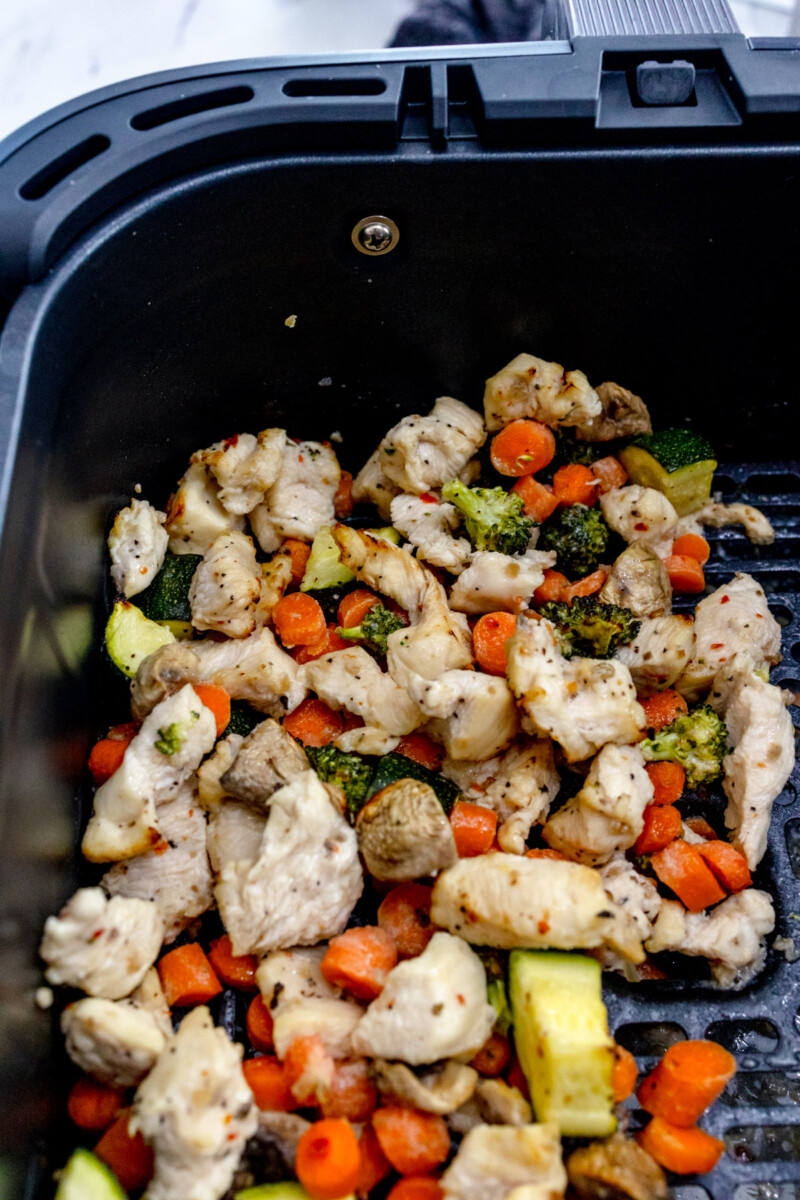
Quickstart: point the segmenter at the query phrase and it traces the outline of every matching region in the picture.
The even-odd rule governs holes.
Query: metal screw
[[[384,216],[374,215],[362,219],[357,223],[352,232],[351,239],[357,250],[369,256],[376,256],[386,254],[395,248],[399,240],[399,231],[395,222]]]

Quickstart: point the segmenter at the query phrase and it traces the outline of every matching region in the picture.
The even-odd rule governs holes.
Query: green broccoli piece
[[[711,782],[722,773],[722,761],[727,752],[728,731],[723,721],[709,705],[702,704],[679,716],[652,737],[637,744],[646,761],[676,761],[685,767],[687,784],[694,787]]]
[[[381,655],[387,655],[387,639],[390,634],[406,626],[407,621],[381,604],[376,604],[366,613],[359,625],[349,628],[337,628],[337,634],[345,640],[362,642],[366,647]]]
[[[527,549],[531,533],[536,522],[524,516],[522,496],[505,491],[502,487],[486,488],[468,487],[457,480],[453,480],[444,485],[441,491],[442,498],[451,503],[464,515],[466,532],[474,548],[481,551],[497,551],[508,555],[523,554]]]
[[[580,504],[575,504],[566,507],[556,514],[543,526],[537,545],[537,550],[551,550],[557,553],[557,567],[569,576],[579,579],[595,570],[606,550],[610,535],[610,530],[599,510]]]
[[[158,738],[154,743],[154,748],[166,757],[178,752],[186,739],[187,733],[183,726],[178,723],[173,723],[166,727],[158,729]]]
[[[306,754],[320,779],[341,788],[344,793],[347,804],[348,814],[353,820],[366,801],[374,771],[374,767],[359,754],[342,752],[331,744],[318,748],[306,747]]]
[[[595,595],[584,597],[576,597],[571,603],[561,602],[546,602],[539,610],[541,615],[553,623],[560,642],[562,655],[568,659],[576,655],[598,658],[609,658],[618,646],[630,643],[639,631],[641,623],[628,608],[601,602]]]
[[[556,451],[553,461],[554,467],[569,464],[591,465],[598,457],[598,450],[590,443],[578,441],[576,436],[572,429],[558,426],[554,431],[556,442]]]

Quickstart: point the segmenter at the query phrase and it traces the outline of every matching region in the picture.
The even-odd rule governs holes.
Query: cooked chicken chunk
[[[85,998],[67,1006],[61,1016],[61,1030],[65,1036],[67,1053],[79,1068],[101,1082],[114,1087],[128,1087],[137,1085],[152,1067],[165,1045],[166,1038],[155,1016],[150,1012],[126,1000],[114,1001],[96,998]]]
[[[454,609],[472,615],[497,611],[520,612],[528,605],[534,592],[543,582],[545,569],[555,567],[556,557],[554,552],[530,550],[523,555],[511,556],[496,552],[479,551],[474,553],[469,565],[456,581],[451,591],[450,604]]]
[[[600,873],[606,893],[634,922],[637,934],[643,941],[651,935],[653,923],[657,917],[662,904],[662,898],[652,880],[639,873],[621,852],[603,866]]]
[[[274,793],[269,801],[269,811],[261,842],[245,857],[221,862],[216,894],[221,916],[236,955],[251,953],[264,954],[275,949],[313,943],[342,932],[363,888],[356,837],[314,772],[308,771]]]
[[[221,779],[233,762],[244,739],[240,734],[230,734],[225,738],[217,741],[213,753],[206,758],[197,771],[198,791],[198,798],[202,807],[209,812],[217,809],[227,795]]]
[[[470,1130],[463,1139],[456,1155],[442,1177],[445,1200],[556,1200],[564,1195],[567,1179],[562,1159],[559,1130],[556,1124],[530,1124],[519,1127],[498,1125],[480,1125]]]
[[[550,805],[559,793],[560,779],[554,765],[553,744],[549,738],[513,744],[505,753],[482,762],[462,761],[446,758],[441,766],[443,774],[457,784],[468,800],[478,803],[497,812],[500,824],[497,835],[500,846],[508,853],[522,854],[531,827],[546,818]]]
[[[364,1010],[350,998],[342,999],[341,990],[328,984],[321,973],[320,964],[328,947],[324,945],[270,953],[258,967],[257,980],[264,1000],[273,1018],[273,1037],[277,1054],[282,1058],[292,1041],[297,1037],[318,1035],[329,1053],[338,1058],[350,1056],[352,1035]]]
[[[356,1053],[418,1065],[456,1056],[470,1056],[483,1046],[492,1030],[496,1014],[486,999],[486,977],[481,961],[465,942],[440,931],[435,934],[422,954],[400,963],[389,972],[383,991],[369,1006],[353,1036],[353,1046]]]
[[[634,640],[630,644],[617,648],[616,657],[629,668],[638,695],[645,695],[672,686],[684,671],[694,655],[695,636],[693,619],[685,614],[671,614],[663,617],[644,619]]]
[[[677,902],[664,899],[651,936],[646,945],[648,952],[674,951],[711,960],[713,977],[723,986],[744,985],[762,965],[765,952],[763,938],[774,929],[775,915],[771,897],[765,892],[749,888],[732,896],[707,912],[689,913]]]
[[[429,734],[444,745],[449,756],[454,759],[468,759],[478,761],[494,756],[504,750],[517,734],[519,723],[513,696],[505,679],[472,671],[451,670],[432,681],[419,677],[409,688],[423,711],[430,719],[426,727]]]
[[[206,850],[206,822],[195,791],[189,780],[174,798],[164,803],[158,809],[158,823],[161,839],[151,851],[117,864],[103,876],[102,885],[109,894],[151,900],[157,904],[164,920],[164,941],[169,944],[194,919],[213,906],[213,882]]]
[[[378,1090],[396,1103],[440,1115],[452,1113],[471,1098],[479,1078],[477,1071],[462,1063],[451,1060],[439,1064],[427,1072],[416,1073],[404,1063],[387,1061],[379,1058],[372,1062],[372,1075]]]
[[[631,920],[607,898],[599,872],[575,863],[549,859],[533,859],[501,853],[463,859],[440,874],[434,885],[431,918],[434,923],[478,945],[489,945],[500,949],[525,948],[588,949],[608,944],[635,963],[644,957]]]
[[[387,521],[391,519],[390,505],[392,500],[401,490],[396,484],[385,475],[382,464],[381,449],[379,445],[353,480],[353,499],[357,502],[366,502],[374,504],[382,518]]]
[[[770,612],[763,588],[751,575],[736,572],[735,577],[699,602],[695,614],[695,656],[676,684],[676,688],[690,701],[697,699],[709,689],[715,676],[737,653],[745,652],[750,655],[756,670],[779,662],[781,657],[781,628]]]
[[[569,1180],[581,1200],[668,1200],[669,1189],[662,1169],[636,1142],[619,1132],[608,1139],[591,1143],[572,1152],[566,1163]]]
[[[655,489],[630,484],[613,489],[600,496],[599,504],[605,519],[610,528],[630,544],[642,542],[658,549],[666,544],[670,544],[678,522],[678,515],[668,498],[661,492]]]
[[[244,801],[259,811],[265,811],[269,799],[275,791],[310,768],[307,757],[297,741],[274,720],[268,719],[257,726],[242,742],[234,760],[220,779],[220,785],[228,795]]]
[[[389,674],[381,670],[374,658],[359,645],[349,649],[337,651],[306,663],[301,669],[300,678],[304,685],[312,690],[327,704],[337,710],[344,709],[363,718],[367,726],[400,735],[409,733],[424,721],[423,713],[404,688],[398,685]]]
[[[598,443],[607,442],[622,437],[633,437],[639,435],[652,433],[652,425],[647,407],[640,397],[613,382],[605,382],[598,386],[597,393],[601,406],[601,413],[576,427],[576,436],[579,441]]]
[[[616,604],[629,608],[638,618],[657,618],[670,613],[672,605],[672,590],[666,568],[653,547],[637,541],[619,555],[612,566],[611,572],[599,594],[600,599],[606,603]]]
[[[571,860],[590,866],[599,866],[608,861],[616,851],[630,848],[642,832],[644,809],[653,799],[653,785],[646,771],[640,750],[632,746],[605,745],[595,758],[582,789],[546,823],[543,832],[544,840]]]
[[[257,1128],[257,1108],[241,1068],[243,1046],[231,1042],[223,1028],[215,1028],[207,1007],[192,1009],[184,1018],[175,1038],[162,1052],[149,1075],[138,1088],[129,1127],[132,1132],[140,1131],[154,1149],[154,1174],[146,1192],[147,1200],[218,1200],[228,1189],[246,1141]]]
[[[382,473],[402,491],[418,495],[441,486],[458,475],[485,441],[486,433],[480,415],[466,405],[450,397],[439,397],[428,416],[413,415],[405,417],[384,436],[379,446],[379,461]]]
[[[561,745],[569,762],[582,761],[610,742],[624,744],[632,742],[645,727],[644,711],[636,699],[636,693],[627,667],[616,661],[575,657],[568,661],[561,656],[551,622],[518,617],[515,635],[507,642],[508,681],[525,714],[523,725],[528,731],[540,736],[550,736]]]
[[[494,431],[515,420],[522,418],[532,418],[550,426],[577,426],[601,413],[601,404],[597,394],[591,387],[582,371],[566,371],[560,364],[543,360],[524,353],[516,357],[494,376],[487,380],[484,393],[484,407],[487,430]]]
[[[393,734],[388,734],[380,728],[365,726],[347,730],[336,738],[333,744],[339,749],[347,753],[358,753],[366,755],[382,756],[393,751],[401,740],[399,735]]]
[[[272,621],[273,610],[285,593],[292,580],[291,554],[286,550],[279,550],[270,561],[260,565],[260,594],[255,613],[255,624],[258,629]]]
[[[162,566],[168,545],[169,536],[163,526],[167,516],[153,507],[148,502],[132,499],[129,506],[118,511],[108,538],[108,546],[112,563],[111,575],[118,592],[129,598],[144,590],[152,581]]]
[[[692,515],[693,519],[700,524],[717,528],[739,524],[743,525],[749,540],[758,545],[767,545],[775,542],[775,531],[767,517],[758,509],[753,506],[742,503],[726,504],[712,503]]]
[[[150,1013],[155,1019],[158,1026],[166,1038],[171,1037],[173,1032],[171,1013],[156,968],[151,966],[146,972],[140,984],[129,996],[128,1000],[140,1008]]]
[[[251,538],[239,532],[225,532],[216,538],[205,554],[192,579],[189,594],[193,625],[196,629],[220,632],[232,638],[242,638],[253,632],[255,625],[255,614],[261,588],[261,573]]]
[[[328,947],[318,945],[271,952],[261,960],[256,973],[256,979],[265,1003],[273,1014],[286,1004],[311,999],[337,999],[342,991],[329,983],[321,973],[321,963]]]
[[[162,647],[143,661],[131,686],[132,712],[136,719],[143,719],[160,700],[179,689],[187,682],[209,682],[224,687],[232,699],[243,700],[267,715],[280,717],[298,705],[305,695],[305,687],[300,680],[298,664],[279,646],[271,630],[265,626],[246,638],[220,641],[208,639],[174,643]]]
[[[218,876],[230,863],[254,862],[259,854],[266,824],[266,816],[255,811],[243,803],[228,799],[210,814],[207,836],[207,851],[212,868]]]
[[[77,890],[58,915],[47,918],[39,953],[47,965],[45,976],[50,983],[78,988],[93,996],[113,1000],[129,995],[140,983],[160,952],[164,926],[160,911],[155,903],[139,899],[119,897],[108,898],[98,886]]]
[[[210,710],[200,702],[191,686],[186,685],[156,705],[129,746],[119,769],[95,792],[93,812],[82,841],[83,855],[92,862],[105,862],[134,857],[147,851],[159,840],[160,826],[157,807],[176,797],[205,754],[213,747],[216,736],[215,720]]]
[[[219,501],[230,514],[247,514],[263,500],[265,494],[275,482],[281,469],[286,441],[285,430],[272,428],[264,430],[256,436],[246,433],[233,436],[193,455],[192,462],[203,463],[214,477],[219,487]]]
[[[188,553],[204,555],[216,538],[226,530],[243,530],[244,519],[226,511],[219,499],[219,487],[203,463],[193,462],[179,482],[178,487],[169,504],[166,519],[166,530],[169,535],[169,550],[175,554]]]
[[[391,500],[390,513],[392,524],[418,551],[419,557],[431,564],[445,569],[454,574],[461,572],[469,561],[472,549],[468,539],[452,535],[459,524],[460,518],[454,505],[431,498],[422,498],[415,495],[401,494]]]
[[[277,479],[262,502],[250,514],[251,526],[262,549],[268,553],[278,548],[281,540],[290,537],[311,541],[322,528],[332,525],[335,519],[333,500],[340,481],[341,472],[336,456],[330,448],[312,440],[295,443],[288,442],[283,451],[281,468]]]
[[[356,823],[359,849],[369,872],[377,879],[407,881],[430,875],[454,863],[458,857],[452,828],[433,789],[428,785],[409,778],[400,780],[377,793],[360,811]]]
[[[733,841],[745,856],[751,869],[755,868],[765,854],[773,801],[781,794],[793,768],[795,756],[794,727],[781,689],[765,681],[754,672],[752,660],[747,654],[738,654],[716,675],[709,701],[725,721],[733,748],[724,761],[723,787],[729,802],[725,816],[726,826],[733,831]]]

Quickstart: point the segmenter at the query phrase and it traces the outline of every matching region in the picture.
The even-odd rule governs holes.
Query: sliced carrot
[[[325,636],[326,624],[324,612],[318,601],[308,593],[295,592],[283,596],[274,607],[272,617],[276,632],[286,649],[300,645],[312,645]]]
[[[258,988],[255,977],[258,960],[254,955],[234,956],[228,934],[210,942],[208,958],[215,972],[221,981],[228,986],[247,991],[255,992]]]
[[[681,1128],[659,1117],[654,1117],[645,1128],[635,1135],[637,1142],[654,1160],[667,1170],[679,1175],[704,1174],[712,1170],[724,1151],[724,1143],[698,1128]]]
[[[357,589],[344,596],[338,607],[339,626],[343,628],[352,628],[360,625],[364,617],[372,608],[381,603],[379,597],[367,589]]]
[[[497,827],[497,813],[490,809],[470,802],[458,800],[450,813],[450,821],[458,855],[462,858],[475,857],[485,853],[492,847]]]
[[[519,477],[531,475],[549,465],[555,455],[556,443],[554,434],[548,427],[535,420],[521,419],[510,422],[492,440],[490,454],[492,464],[499,473],[505,476]]]
[[[596,502],[599,493],[600,481],[594,475],[589,467],[579,464],[567,464],[556,471],[553,478],[553,491],[560,505],[565,506],[580,504],[591,506]]]
[[[707,540],[700,535],[690,533],[679,536],[674,542],[672,548],[672,556],[687,556],[693,558],[702,566],[707,562],[710,555],[710,546]]]
[[[568,603],[578,597],[585,597],[598,593],[604,585],[608,576],[608,572],[600,568],[590,574],[563,588],[561,599]]]
[[[722,886],[729,892],[736,893],[751,885],[752,880],[747,861],[743,855],[726,841],[714,839],[696,848]]]
[[[436,930],[429,919],[432,900],[432,888],[412,882],[393,887],[384,898],[378,909],[377,918],[379,926],[389,934],[394,942],[400,959],[414,957],[422,953]]]
[[[95,744],[89,756],[88,767],[95,784],[99,786],[112,776],[121,765],[126,751],[138,731],[138,726],[132,723],[113,727],[106,736]]]
[[[694,558],[687,555],[680,555],[672,554],[663,560],[672,588],[675,592],[687,594],[697,594],[702,593],[705,587],[705,579],[702,565]]]
[[[510,1086],[515,1088],[523,1095],[525,1099],[530,1100],[530,1093],[527,1079],[518,1058],[515,1056],[506,1077]]]
[[[651,865],[660,881],[672,890],[690,912],[698,912],[724,899],[725,893],[701,855],[697,846],[689,844],[678,838],[652,856]],[[663,807],[657,811],[665,811]]]
[[[283,1063],[287,1085],[296,1099],[305,1104],[318,1105],[331,1087],[335,1071],[335,1066],[333,1057],[325,1046],[319,1033],[294,1038],[285,1053]]]
[[[353,729],[362,728],[365,723],[363,718],[357,714],[353,714],[343,709],[340,714],[342,721],[342,733],[347,732]]]
[[[531,517],[541,524],[558,508],[558,501],[551,488],[528,475],[521,478],[511,487],[510,491],[522,497],[523,505],[523,511],[526,516]]]
[[[204,706],[210,709],[215,719],[217,737],[221,736],[229,724],[231,717],[231,703],[229,694],[224,688],[218,685],[199,683],[192,686],[198,698]]]
[[[561,573],[551,569],[545,569],[543,583],[533,592],[533,601],[538,606],[551,601],[560,601],[563,597],[564,589],[570,586],[569,580]]]
[[[355,1189],[358,1196],[367,1197],[374,1187],[391,1173],[392,1167],[382,1150],[371,1124],[367,1123],[363,1128],[358,1140],[361,1158],[360,1170]]]
[[[242,1072],[259,1108],[266,1111],[290,1112],[299,1106],[288,1085],[283,1064],[274,1055],[261,1055],[245,1060],[242,1064]]]
[[[639,700],[644,710],[647,728],[657,732],[669,725],[680,715],[688,712],[688,704],[684,697],[674,689],[665,689]]]
[[[321,971],[328,983],[335,987],[340,987],[360,999],[371,1000],[377,997],[383,989],[388,973],[397,963],[397,951],[394,941],[388,932],[379,926],[365,926],[345,930],[342,934],[331,939],[321,963]]]
[[[471,1059],[469,1064],[483,1076],[496,1077],[504,1071],[510,1062],[511,1058],[511,1046],[508,1038],[497,1032],[493,1032],[479,1052]]]
[[[386,1200],[443,1200],[445,1193],[441,1183],[436,1177],[427,1176],[408,1176],[398,1181],[387,1195]]]
[[[682,821],[680,812],[674,806],[650,804],[645,808],[643,816],[644,827],[634,846],[635,854],[646,854],[660,851],[681,835]]]
[[[330,744],[343,732],[343,723],[341,714],[333,710],[320,699],[313,697],[308,697],[283,719],[283,728],[306,746],[318,747]]]
[[[369,1120],[377,1105],[378,1094],[375,1086],[371,1079],[366,1059],[351,1061],[336,1061],[332,1082],[320,1100],[322,1114],[326,1117],[341,1117],[357,1123]]]
[[[443,1118],[437,1115],[397,1106],[387,1106],[377,1110],[372,1118],[372,1123],[384,1154],[396,1170],[402,1175],[417,1175],[429,1173],[444,1162],[450,1154],[450,1141],[448,1128]]]
[[[592,463],[590,469],[595,477],[599,480],[600,484],[598,491],[601,496],[610,491],[624,486],[628,478],[627,470],[616,456],[605,456]]]
[[[348,1121],[340,1118],[324,1118],[312,1125],[303,1135],[298,1144],[295,1162],[295,1171],[300,1182],[313,1200],[339,1200],[353,1191],[358,1180],[361,1168],[361,1155],[356,1134]]]
[[[311,546],[297,539],[289,538],[281,545],[281,550],[288,551],[291,561],[291,568],[292,572],[291,583],[295,586],[302,581],[311,551]]]
[[[622,1103],[634,1092],[638,1075],[638,1070],[634,1056],[625,1048],[615,1042],[614,1049],[615,1056],[612,1074],[612,1086],[614,1103]]]
[[[353,495],[353,475],[348,471],[342,469],[339,483],[334,496],[334,509],[335,515],[339,521],[351,515],[354,506]]]
[[[113,1122],[124,1105],[125,1089],[108,1086],[84,1075],[77,1079],[70,1091],[67,1104],[69,1117],[80,1128],[90,1130],[104,1130]]]
[[[325,632],[319,640],[307,646],[299,646],[292,649],[291,654],[295,661],[302,664],[312,661],[330,653],[343,649],[351,648],[351,644],[340,637],[335,623],[328,623]]]
[[[249,1040],[254,1049],[264,1052],[269,1052],[274,1049],[273,1030],[273,1020],[269,1009],[260,994],[254,997],[248,1008],[246,1019],[246,1029]]]
[[[187,943],[170,951],[159,960],[156,966],[168,1006],[187,1007],[205,1003],[224,990],[201,946],[197,943]]]
[[[445,751],[424,733],[414,732],[403,737],[395,748],[395,752],[409,758],[428,769],[432,771],[439,771]]]
[[[500,611],[484,614],[477,622],[473,630],[473,647],[475,656],[480,668],[491,675],[505,676],[507,668],[506,645],[509,638],[514,634],[516,627],[516,617],[510,613]]]
[[[685,823],[693,832],[708,841],[712,841],[717,840],[717,834],[715,830],[705,818],[696,816],[686,818]]]
[[[94,1148],[94,1153],[113,1171],[124,1190],[128,1192],[140,1189],[150,1180],[153,1172],[153,1151],[138,1131],[134,1136],[129,1131],[130,1109],[123,1111],[105,1132]]]
[[[560,851],[550,848],[532,848],[524,852],[524,857],[534,859],[548,859],[556,861],[567,861],[566,856]]]
[[[681,798],[685,788],[686,771],[681,764],[667,761],[646,763],[645,769],[653,785],[654,793],[652,804],[657,805],[671,805]]]
[[[736,1060],[726,1049],[711,1040],[683,1040],[670,1047],[654,1070],[642,1081],[637,1090],[637,1100],[645,1111],[684,1129],[694,1125],[706,1109],[720,1096],[726,1085],[736,1072]]]

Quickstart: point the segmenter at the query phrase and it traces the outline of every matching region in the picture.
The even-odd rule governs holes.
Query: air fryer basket
[[[87,746],[107,717],[96,648],[103,622],[104,536],[109,516],[141,483],[143,495],[161,504],[194,448],[239,430],[282,424],[292,433],[322,438],[341,431],[343,465],[357,468],[391,422],[447,393],[480,406],[483,379],[523,349],[584,369],[592,380],[615,379],[645,396],[658,426],[687,421],[719,447],[721,491],[763,507],[779,531],[774,547],[752,547],[736,529],[716,533],[707,576],[712,587],[741,568],[761,580],[784,630],[784,660],[773,677],[796,691],[800,657],[800,470],[794,436],[800,125],[800,52],[796,43],[754,46],[733,35],[588,39],[482,53],[368,56],[351,65],[242,64],[121,86],[57,112],[0,148],[0,262],[6,295],[16,299],[0,341],[0,431],[6,456],[0,494],[4,517],[0,549],[2,904],[0,931],[3,1061],[0,1095],[0,1196],[47,1196],[66,1145],[63,1127],[64,1058],[32,996],[41,979],[35,953],[42,922],[75,887],[76,797],[84,800]],[[772,950],[758,980],[739,994],[716,993],[698,983],[629,985],[606,976],[606,996],[617,1037],[646,1062],[675,1037],[711,1034],[736,1052],[741,1070],[707,1122],[729,1149],[712,1178],[679,1184],[679,1200],[789,1200],[800,1195],[800,1141],[793,1117],[800,1094],[800,965]],[[756,881],[775,894],[779,935],[792,938],[799,919],[800,824],[796,772],[775,807],[769,849]],[[686,104],[651,109],[636,102],[635,66],[658,56],[692,62],[701,81]],[[386,214],[401,231],[397,248],[379,258],[360,254],[350,239],[355,224],[370,214]],[[217,1015],[231,1027],[242,1020],[235,995],[224,995]]]

